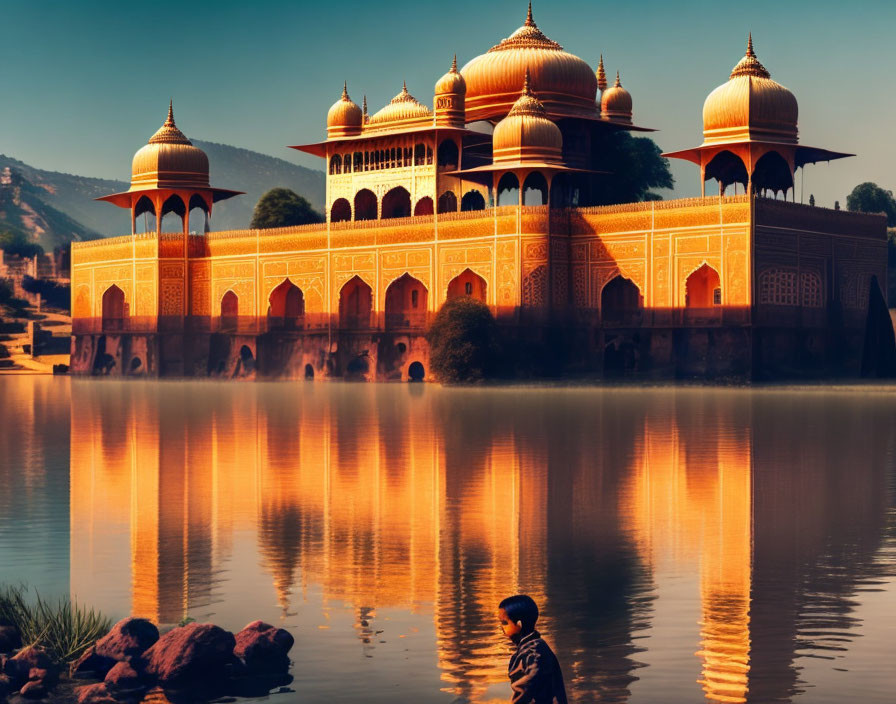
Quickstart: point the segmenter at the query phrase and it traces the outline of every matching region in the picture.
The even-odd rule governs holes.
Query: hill
[[[129,231],[127,215],[123,210],[94,199],[100,196],[126,190],[130,184],[117,180],[86,177],[39,169],[11,157],[0,154],[0,174],[7,168],[17,184],[6,190],[6,200],[0,202],[0,220],[6,215],[8,225],[25,231],[32,239],[47,249],[67,241],[125,234]],[[212,221],[213,230],[241,229],[248,227],[255,204],[264,192],[278,186],[292,189],[305,197],[319,210],[323,210],[325,187],[324,173],[293,164],[288,161],[240,148],[197,140],[192,141],[209,156],[212,184],[246,193],[215,205]]]

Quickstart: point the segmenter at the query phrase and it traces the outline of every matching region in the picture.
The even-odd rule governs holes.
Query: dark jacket
[[[512,704],[567,704],[567,700],[563,678],[559,663],[553,652],[536,630],[519,639],[516,652],[511,656],[508,669],[512,692]]]

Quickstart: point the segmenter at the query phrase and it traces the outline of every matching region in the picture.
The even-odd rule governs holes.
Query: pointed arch
[[[183,231],[185,227],[185,221],[187,209],[184,201],[178,194],[172,194],[163,202],[161,210],[161,216],[162,230],[166,231],[165,223],[166,215],[172,214],[176,216],[180,219],[180,226],[177,231]]]
[[[370,189],[362,189],[356,193],[354,200],[354,218],[356,221],[369,220],[375,220],[378,216],[378,203],[376,195]]]
[[[456,212],[458,203],[456,194],[452,191],[446,191],[440,195],[438,201],[438,212],[441,213]]]
[[[445,170],[452,171],[458,169],[459,159],[459,151],[456,142],[452,139],[445,139],[439,145],[437,151],[437,165],[439,170]]]
[[[452,299],[457,297],[466,296],[471,297],[484,303],[487,303],[487,283],[484,278],[467,268],[449,282],[447,290],[447,299]]]
[[[155,204],[148,196],[144,195],[139,198],[135,204],[133,210],[133,231],[138,232],[142,231],[137,226],[140,216],[144,215],[143,221],[144,225],[143,232],[154,232],[156,229],[156,211]],[[152,219],[150,222],[150,215]]]
[[[231,331],[237,329],[239,314],[239,300],[237,294],[232,290],[228,290],[222,297],[220,304],[220,329],[223,331]]]
[[[601,320],[605,323],[614,323],[618,324],[634,322],[643,307],[643,296],[638,286],[631,280],[618,273],[603,286],[601,291],[600,304]]]
[[[211,210],[211,205],[201,194],[195,193],[189,198],[187,221],[187,228],[189,232],[202,233],[207,233],[209,229],[209,218]],[[198,210],[198,213],[193,212]]]
[[[519,205],[519,181],[515,173],[508,172],[501,177],[498,184],[497,195],[497,206],[514,206]]]
[[[419,328],[425,326],[426,318],[428,292],[423,283],[406,272],[390,284],[386,291],[385,298],[385,329],[412,328]]]
[[[424,196],[417,201],[414,208],[414,216],[432,215],[434,211],[433,206],[433,199],[429,196]]]
[[[548,201],[548,184],[546,179],[541,172],[535,171],[528,174],[524,182],[523,191],[523,204],[527,206],[534,206],[547,205]]]
[[[382,203],[382,218],[401,218],[411,216],[411,205],[410,194],[404,187],[398,186],[389,191],[383,196]]]
[[[293,283],[287,278],[273,289],[269,297],[268,318],[268,330],[291,330],[303,328],[305,307],[304,295],[301,289]]]
[[[704,263],[688,276],[685,283],[685,308],[710,308],[721,305],[721,286],[719,273],[706,263]]]
[[[371,325],[372,301],[372,288],[357,275],[343,285],[339,295],[339,324],[341,329],[368,329]]]
[[[346,198],[337,198],[333,203],[331,207],[331,214],[330,218],[331,222],[337,222],[350,221],[352,216],[351,205]]]
[[[486,206],[484,197],[480,191],[476,190],[470,190],[461,198],[461,211],[477,211],[484,210]]]
[[[102,329],[104,332],[109,331],[122,331],[125,327],[125,320],[128,314],[128,310],[123,290],[113,284],[104,291],[102,298]]]

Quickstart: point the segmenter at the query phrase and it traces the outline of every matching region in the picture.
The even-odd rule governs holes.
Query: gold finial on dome
[[[182,144],[189,145],[193,144],[189,140],[177,127],[174,121],[173,110],[173,99],[170,99],[168,113],[165,121],[162,126],[149,140],[148,144],[157,144],[161,143],[172,144]]]
[[[543,105],[534,94],[531,89],[531,79],[529,70],[527,67],[525,74],[523,87],[520,96],[515,103],[508,114],[508,116],[517,115],[529,115],[541,117],[546,117],[546,111]]]
[[[367,122],[369,116],[368,114],[368,110],[366,94],[364,94],[363,99],[363,104],[362,113],[364,122]]]
[[[528,4],[527,19],[526,17],[525,26],[533,27],[535,24],[533,19],[532,8],[532,4],[530,0]]]
[[[408,94],[407,86],[406,85],[406,80],[403,80],[403,84],[402,93],[404,94]]]
[[[603,93],[601,97],[601,117],[612,122],[617,122],[631,124],[632,118],[632,99],[630,94],[622,87],[620,74],[617,70],[616,79],[614,85]]]
[[[605,70],[602,54],[601,53],[597,71],[598,89],[602,92],[607,89],[608,85]]]
[[[524,48],[532,48],[562,51],[562,46],[549,38],[540,30],[534,21],[532,14],[531,2],[530,0],[526,20],[523,26],[518,29],[507,38],[489,50],[491,52]]]
[[[729,78],[734,78],[740,76],[749,76],[765,78],[770,78],[770,74],[766,68],[760,63],[754,51],[751,31],[748,36],[748,42],[746,54],[734,68]]]
[[[457,61],[456,52],[453,57],[453,59],[450,71],[452,73],[457,73]]]
[[[344,102],[350,100],[349,96],[347,92],[347,81],[344,81],[344,85],[342,94],[341,98]]]

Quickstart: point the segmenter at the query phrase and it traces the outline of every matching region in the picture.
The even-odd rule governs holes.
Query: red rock
[[[260,672],[278,672],[287,670],[289,666],[288,653],[294,643],[294,637],[284,629],[275,627],[261,621],[254,621],[241,630],[235,637],[236,645],[233,654],[242,659],[251,671]]]
[[[122,661],[117,663],[111,669],[105,677],[105,683],[109,689],[116,690],[131,690],[141,687],[140,677],[130,663]]]
[[[52,668],[52,660],[43,647],[39,646],[30,646],[17,653],[9,662],[13,662],[17,663],[19,668],[28,667],[24,670],[26,675],[33,668],[43,669],[48,670]]]
[[[82,678],[92,676],[103,678],[110,669],[115,665],[116,661],[111,658],[97,655],[95,651],[95,646],[92,646],[70,665],[70,676],[74,678]]]
[[[41,699],[45,697],[47,693],[47,688],[43,681],[28,681],[20,690],[20,695],[25,698],[30,699]]]
[[[20,632],[15,626],[6,624],[0,624],[0,653],[11,653],[22,646]]]
[[[232,660],[235,641],[233,634],[211,624],[192,623],[182,627],[176,628],[162,636],[159,641],[143,654],[146,673],[163,683],[190,681],[196,682],[221,675]]]
[[[99,683],[80,687],[75,690],[78,704],[119,704],[109,691],[105,683]]]
[[[127,618],[114,625],[108,634],[98,641],[95,646],[95,651],[97,655],[110,658],[117,661],[121,661],[140,655],[160,639],[157,627],[148,620],[139,618]]]

